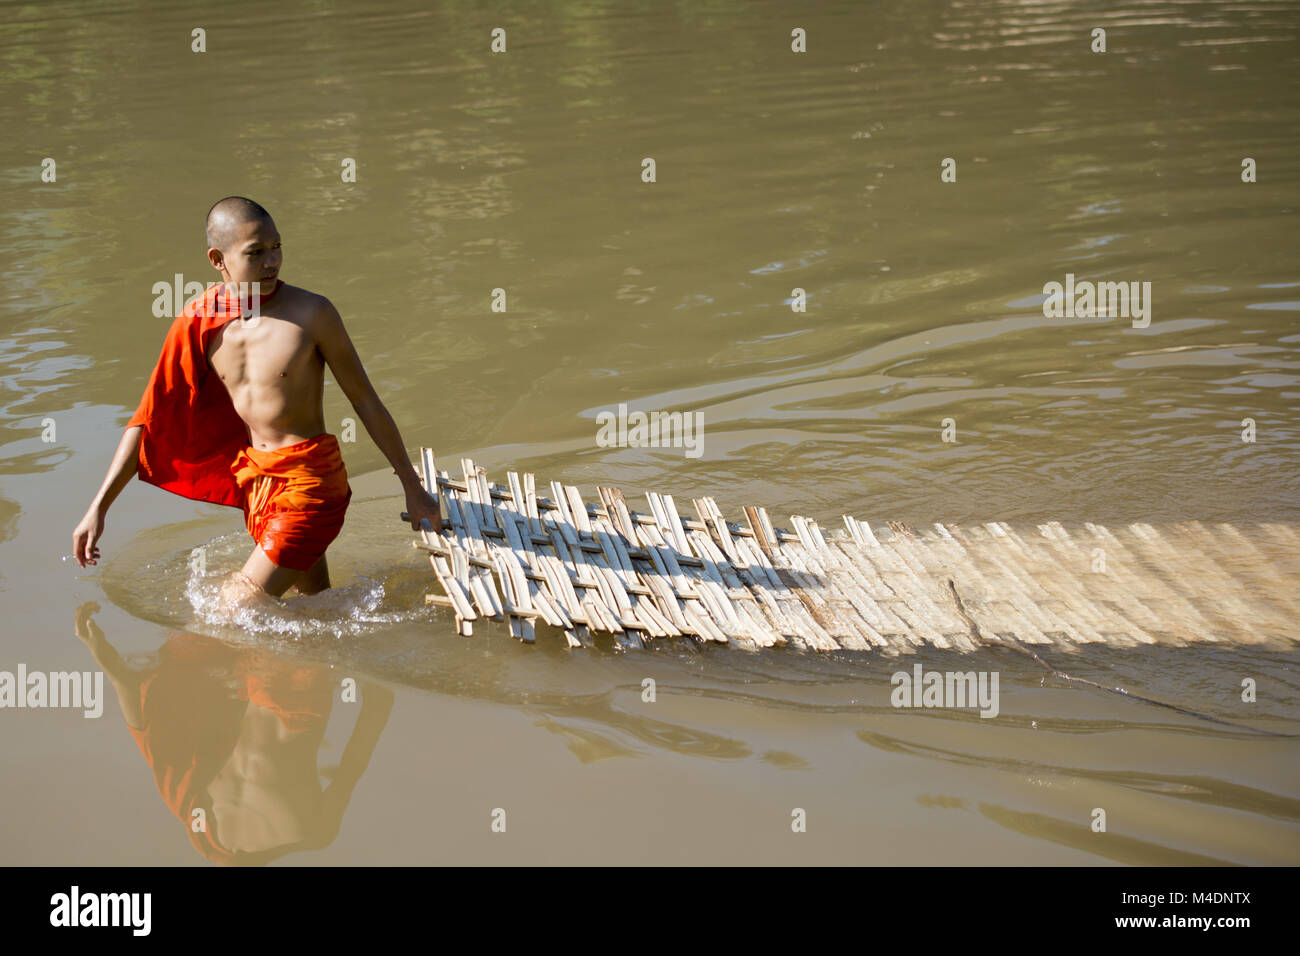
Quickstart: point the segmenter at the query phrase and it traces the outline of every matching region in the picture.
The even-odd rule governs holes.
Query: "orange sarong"
[[[301,571],[311,568],[339,534],[352,493],[336,437],[324,434],[269,452],[246,446],[238,455],[230,469],[241,494],[246,525],[255,542],[275,565]]]

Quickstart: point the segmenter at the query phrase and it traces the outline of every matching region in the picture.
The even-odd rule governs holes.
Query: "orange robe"
[[[337,440],[333,435],[324,434],[278,449],[265,451],[250,447],[240,450],[233,467],[233,475],[243,497],[246,525],[255,542],[277,566],[304,571],[313,566],[340,532],[352,494]]]
[[[222,380],[209,369],[205,350],[222,326],[240,315],[238,296],[230,294],[223,283],[216,283],[186,306],[170,327],[158,361],[136,411],[126,426],[143,428],[137,473],[142,480],[184,497],[242,508],[240,493],[231,472],[231,464],[238,452],[249,443],[248,429],[235,410]]]

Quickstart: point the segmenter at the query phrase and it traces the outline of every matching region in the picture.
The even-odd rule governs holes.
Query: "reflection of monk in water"
[[[355,784],[365,769],[392,707],[392,693],[378,684],[364,683],[360,713],[332,783],[321,790],[316,759],[338,686],[326,666],[284,660],[261,649],[232,647],[212,638],[191,634],[176,634],[160,649],[158,665],[140,670],[129,668],[90,617],[99,607],[90,601],[77,610],[76,630],[114,686],[125,722],[151,769],[166,806],[185,824],[194,847],[205,857],[219,863],[262,864],[294,850],[322,849],[334,840]]]

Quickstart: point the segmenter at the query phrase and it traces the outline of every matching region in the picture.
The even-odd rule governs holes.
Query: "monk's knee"
[[[241,571],[233,571],[223,583],[220,594],[220,598],[223,603],[234,606],[242,606],[258,599],[266,593],[262,588]]]

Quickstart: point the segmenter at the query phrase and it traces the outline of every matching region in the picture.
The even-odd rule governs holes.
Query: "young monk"
[[[213,205],[206,220],[207,258],[223,279],[187,305],[168,333],[161,355],[136,412],[127,425],[106,478],[73,534],[73,553],[80,566],[97,564],[106,511],[135,473],[148,482],[186,497],[241,508],[256,547],[240,572],[229,580],[222,596],[240,601],[263,594],[278,598],[295,585],[301,594],[313,594],[330,587],[325,551],[341,529],[351,492],[336,438],[325,431],[322,397],[326,365],[401,481],[413,530],[426,518],[436,532],[442,530],[437,500],[424,490],[408,458],[395,423],[373,389],[335,307],[324,297],[282,282],[278,276],[283,261],[280,236],[268,212],[250,199],[229,196]]]

